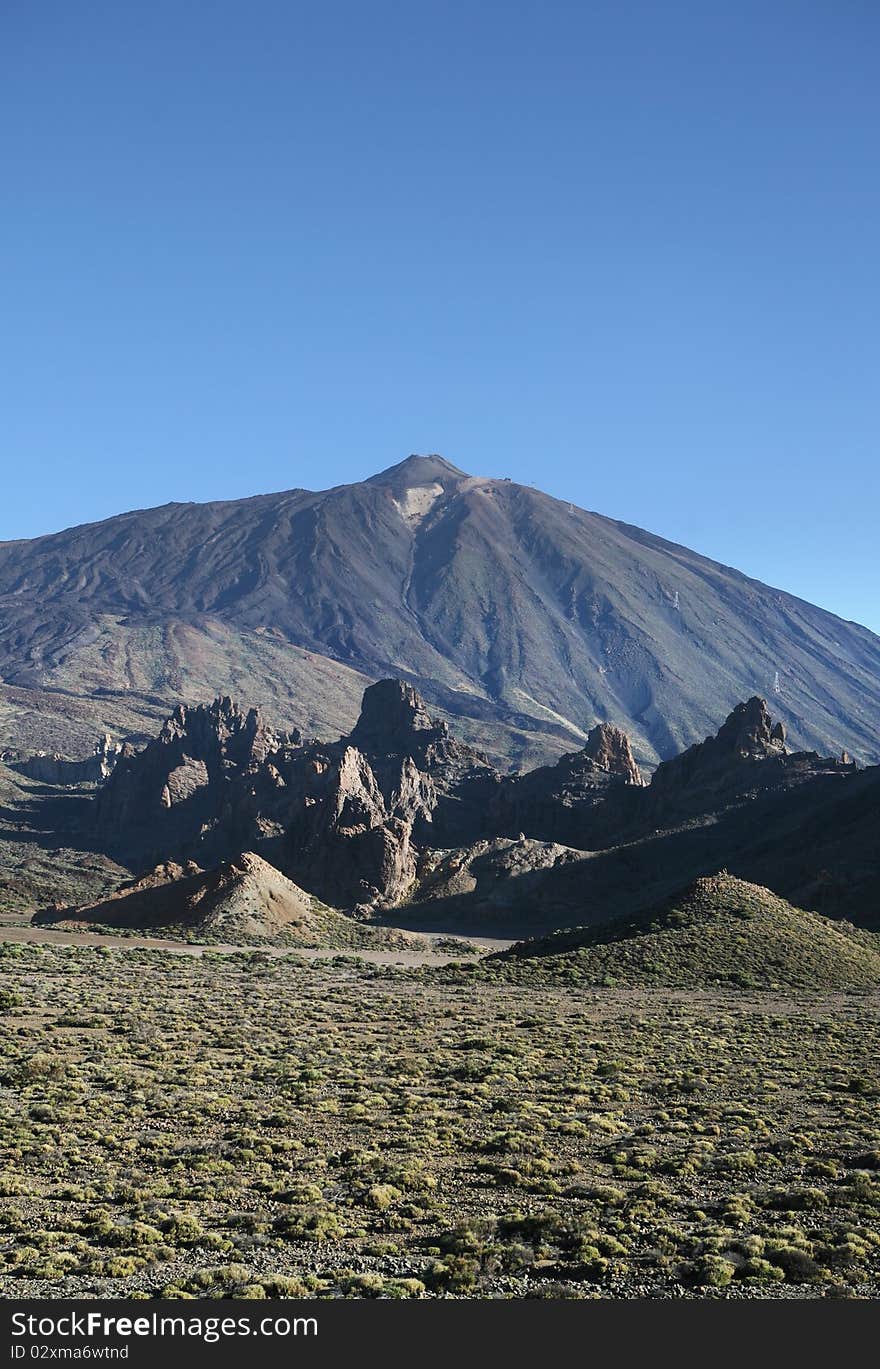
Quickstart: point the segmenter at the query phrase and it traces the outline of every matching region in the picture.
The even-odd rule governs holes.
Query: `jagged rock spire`
[[[781,722],[773,724],[767,701],[760,697],[754,696],[748,700],[737,705],[727,718],[714,739],[718,748],[752,759],[760,759],[766,756],[785,754],[785,728]]]
[[[695,783],[718,784],[726,776],[738,772],[743,762],[760,762],[772,759],[783,760],[787,756],[784,725],[780,722],[774,724],[766,700],[757,695],[735,706],[715,736],[691,747],[680,755],[658,766],[650,786],[656,792],[667,793]]]
[[[592,727],[582,752],[610,774],[620,776],[628,783],[641,786],[644,782],[633,755],[628,735],[616,726],[604,722]]]
[[[431,718],[422,697],[413,686],[402,680],[389,678],[380,681],[366,689],[363,696],[361,714],[350,738],[353,745],[374,751],[405,751],[408,742],[418,734],[433,733],[438,740],[448,736],[448,726]],[[418,741],[426,741],[425,735],[418,735]]]

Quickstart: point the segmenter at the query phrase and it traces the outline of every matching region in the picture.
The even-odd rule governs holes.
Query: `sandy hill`
[[[37,913],[34,922],[101,926],[159,932],[210,941],[237,944],[273,943],[293,946],[347,949],[404,946],[416,940],[396,930],[370,927],[354,921],[311,896],[260,857],[250,852],[206,872],[190,865],[185,868],[169,863],[122,887],[109,898],[96,904]]]

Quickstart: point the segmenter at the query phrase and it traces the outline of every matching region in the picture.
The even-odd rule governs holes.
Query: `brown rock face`
[[[179,705],[164,725],[157,743],[171,746],[180,741],[184,753],[207,764],[230,762],[238,767],[259,764],[283,742],[292,740],[286,733],[283,738],[266,725],[258,709],[252,708],[245,713],[233,700],[226,696],[216,699],[209,705],[190,707]]]
[[[383,681],[367,690],[362,715],[351,736],[334,743],[304,742],[299,734],[278,735],[267,728],[255,710],[246,713],[226,698],[195,708],[177,707],[155,740],[140,752],[126,753],[98,800],[97,826],[136,869],[164,859],[196,858],[204,867],[234,857],[240,850],[255,847],[281,864],[286,873],[330,903],[391,906],[405,894],[415,879],[416,847],[432,829],[439,796],[432,771],[458,814],[467,808],[456,797],[479,760],[448,737],[446,727],[431,720],[418,693],[402,682]]]
[[[336,907],[388,909],[412,900],[461,900],[528,921],[529,911],[558,926],[606,904],[636,906],[645,888],[736,860],[778,817],[796,787],[804,810],[828,793],[827,777],[837,775],[859,784],[850,761],[786,751],[784,729],[758,697],[737,705],[714,736],[659,767],[651,784],[644,786],[626,734],[606,722],[593,728],[581,749],[524,775],[503,776],[431,718],[418,693],[404,682],[385,680],[366,690],[361,717],[351,734],[328,744],[270,730],[253,709],[247,713],[225,698],[206,706],[176,709],[155,740],[138,753],[126,747],[97,801],[99,847],[140,873],[162,862],[195,860],[206,871],[251,850],[311,894]]]
[[[168,808],[184,802],[210,783],[209,774],[205,762],[185,755],[181,764],[172,770],[159,798],[163,807]]]
[[[628,736],[618,728],[602,722],[592,729],[582,750],[562,756],[555,765],[542,767],[522,775],[500,779],[488,807],[488,824],[492,831],[512,835],[521,831],[533,838],[586,849],[601,839],[599,818],[609,807],[626,801],[619,791],[644,787],[644,782],[633,755]]]
[[[56,753],[49,754],[41,752],[23,759],[18,758],[12,759],[12,768],[28,777],[43,783],[62,785],[73,785],[85,783],[100,783],[108,778],[123,752],[123,744],[114,741],[109,734],[104,734],[96,744],[92,755],[82,759],[71,759]]]
[[[659,766],[653,775],[649,791],[652,802],[684,809],[732,801],[751,792],[790,788],[818,774],[836,773],[847,769],[843,762],[811,752],[788,753],[784,724],[773,721],[766,701],[757,696],[737,705],[715,735]]]
[[[345,906],[367,904],[388,907],[399,901],[413,885],[416,867],[416,852],[412,832],[419,819],[430,824],[437,797],[429,777],[419,772],[411,758],[399,762],[394,782],[383,790],[367,758],[354,746],[346,746],[340,757],[327,766],[313,766],[312,781],[301,808],[293,816],[287,838],[287,860],[309,887],[320,890],[322,897]]]
[[[414,884],[418,851],[428,841],[452,844],[458,827],[470,828],[481,819],[471,792],[495,773],[478,755],[450,738],[446,725],[432,720],[419,694],[403,681],[383,680],[365,690],[361,715],[352,733],[335,744],[313,744],[273,759],[286,790],[285,837],[281,862],[291,876],[326,900],[343,906],[362,905],[390,907],[404,898]]]
[[[644,782],[633,755],[629,738],[622,730],[608,723],[596,724],[589,734],[582,753],[591,759],[603,770],[612,775],[621,777],[626,783],[642,786]]]
[[[108,926],[176,934],[195,931],[204,938],[238,944],[269,942],[309,946],[346,946],[354,924],[301,889],[255,853],[245,852],[211,870],[203,871],[189,863],[185,868],[169,862],[137,880],[124,883],[114,894],[98,903],[74,908],[43,910],[33,918],[35,924],[66,923],[76,925],[99,923]],[[372,935],[365,928],[354,929],[359,939]]]
[[[387,678],[366,689],[360,717],[350,736],[337,744],[351,743],[366,755],[381,789],[387,797],[400,788],[401,762],[408,757],[421,775],[430,777],[434,797],[430,831],[426,830],[425,812],[415,815],[416,840],[437,845],[450,846],[473,840],[485,823],[487,806],[500,778],[484,756],[450,736],[446,723],[431,718],[419,693],[406,682]]]
[[[785,729],[781,722],[773,724],[766,700],[756,696],[737,705],[722,726],[714,739],[710,739],[702,745],[707,746],[714,740],[714,750],[719,754],[726,753],[746,759],[758,759],[785,754]]]
[[[351,734],[334,743],[304,742],[300,736],[278,736],[266,727],[255,710],[245,713],[227,698],[196,708],[178,707],[144,751],[124,755],[98,802],[98,826],[137,869],[166,858],[196,858],[203,866],[230,859],[241,849],[258,849],[299,883],[332,904],[391,906],[405,897],[415,881],[418,853],[428,847],[448,849],[517,830],[544,839],[586,845],[583,816],[597,807],[609,789],[642,786],[627,736],[607,723],[594,728],[583,750],[517,780],[505,780],[476,752],[451,738],[447,726],[431,718],[419,693],[404,681],[383,680],[365,690],[361,715]]]
[[[251,849],[327,904],[388,909],[413,897],[421,882],[420,861],[427,850],[450,852],[523,835],[528,844],[478,867],[487,889],[492,871],[523,893],[540,871],[525,868],[539,850],[555,845],[594,853],[706,814],[716,814],[758,794],[781,793],[823,773],[849,773],[851,766],[810,753],[787,754],[783,725],[773,722],[765,701],[755,697],[735,707],[715,736],[659,767],[650,786],[645,787],[625,732],[606,722],[593,727],[582,749],[525,775],[502,777],[478,753],[451,738],[445,725],[432,720],[419,694],[405,681],[384,680],[366,690],[361,716],[351,734],[332,743],[304,742],[300,734],[275,734],[253,709],[246,713],[226,697],[196,708],[177,707],[155,740],[138,753],[125,748],[97,803],[99,835],[135,870],[146,870],[162,861],[191,859],[208,869]],[[554,857],[553,874],[545,870],[554,900],[561,874]],[[579,898],[573,884],[564,897]]]
[[[178,706],[164,724],[157,738],[139,752],[126,747],[98,797],[96,820],[98,831],[145,860],[186,850],[204,828],[213,825],[233,803],[240,800],[248,785],[283,746],[299,743],[301,737],[277,734],[267,727],[256,708],[245,713],[227,697],[196,707]]]
[[[583,857],[581,852],[556,843],[533,840],[520,836],[516,839],[496,838],[453,850],[427,850],[420,858],[417,889],[414,899],[421,920],[430,923],[435,916],[447,927],[461,918],[464,924],[475,916],[495,929],[511,930],[539,922],[548,910],[546,875],[575,864]],[[549,901],[552,907],[552,887]]]

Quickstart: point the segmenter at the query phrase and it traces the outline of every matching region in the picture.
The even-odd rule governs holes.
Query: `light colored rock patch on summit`
[[[410,526],[415,527],[419,525],[439,498],[444,494],[444,488],[438,481],[428,485],[421,485],[408,488],[404,491],[401,499],[394,499],[393,501],[401,516]]]

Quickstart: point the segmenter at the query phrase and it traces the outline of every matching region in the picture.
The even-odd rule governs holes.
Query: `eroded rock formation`
[[[56,785],[100,784],[110,776],[124,751],[124,744],[116,741],[108,734],[104,734],[95,745],[93,755],[80,759],[74,759],[55,753],[40,752],[26,757],[11,755],[8,762],[15,771],[39,782]]]
[[[404,681],[383,680],[365,690],[362,712],[351,733],[332,743],[272,731],[255,710],[245,712],[226,697],[208,706],[176,709],[155,740],[139,752],[125,750],[97,803],[98,828],[115,854],[136,870],[148,870],[159,862],[192,860],[206,870],[251,849],[269,860],[298,885],[328,904],[369,914],[405,904],[492,907],[510,918],[583,916],[584,888],[611,869],[608,886],[631,901],[664,858],[650,843],[660,832],[679,832],[689,861],[702,858],[686,831],[714,822],[715,846],[723,837],[718,820],[758,796],[771,800],[822,776],[850,774],[852,764],[810,753],[787,753],[783,725],[774,722],[765,701],[755,697],[735,707],[715,736],[659,767],[646,787],[625,733],[608,722],[594,725],[581,749],[524,775],[502,776],[474,749],[459,743],[430,715],[417,691]],[[748,824],[723,818],[738,848],[748,839]],[[605,852],[602,863],[586,855]]]

